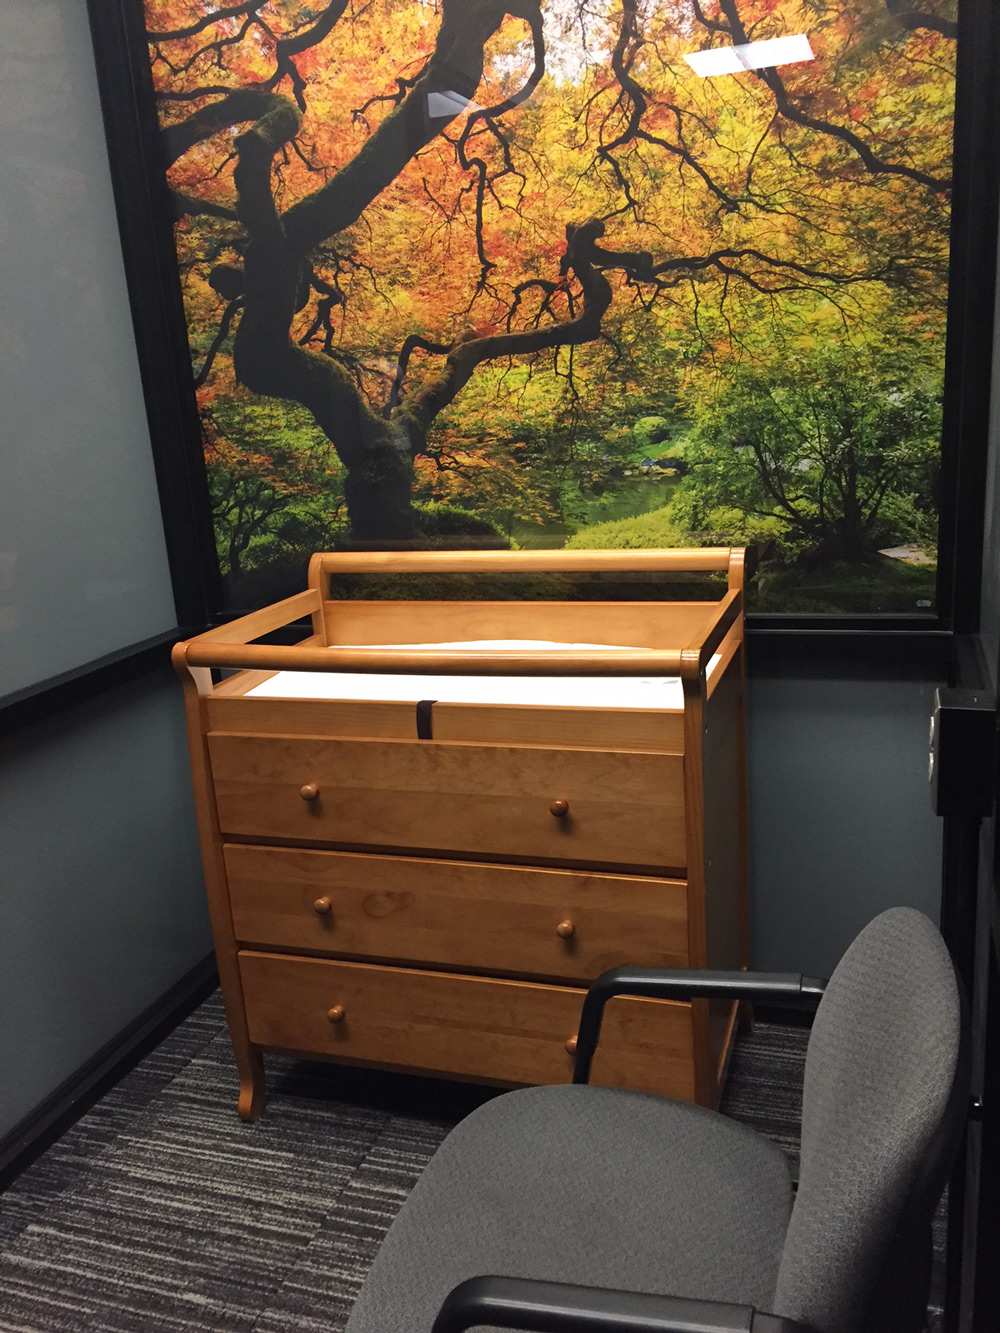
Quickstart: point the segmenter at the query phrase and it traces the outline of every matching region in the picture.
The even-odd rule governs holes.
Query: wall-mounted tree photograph
[[[299,588],[310,552],[341,547],[606,548],[750,543],[758,556],[752,610],[812,614],[931,613],[935,604],[957,33],[953,0],[231,0],[144,0],[147,36],[221,572],[229,607],[255,605]]]

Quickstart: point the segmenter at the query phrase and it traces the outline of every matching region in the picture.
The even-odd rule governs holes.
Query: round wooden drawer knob
[[[565,1049],[569,1055],[575,1055],[577,1048],[577,1035],[571,1035],[565,1042]]]
[[[300,787],[300,795],[303,800],[307,802],[314,802],[319,796],[319,788],[317,784],[313,783],[306,783]]]
[[[327,1017],[331,1023],[341,1023],[346,1016],[346,1010],[343,1005],[337,1004],[328,1010]]]
[[[556,932],[559,937],[565,940],[571,939],[575,934],[575,924],[571,919],[566,919],[559,922],[556,927]]]
[[[328,897],[324,896],[316,899],[313,904],[313,909],[317,915],[326,916],[330,914],[332,910],[332,900]]]
[[[569,813],[569,801],[562,799],[556,799],[551,802],[549,808],[552,815],[557,818],[565,818]]]

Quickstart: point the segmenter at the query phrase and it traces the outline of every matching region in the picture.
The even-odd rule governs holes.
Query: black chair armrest
[[[433,1325],[432,1333],[458,1333],[480,1326],[517,1330],[523,1333],[812,1333],[805,1325],[756,1311],[750,1306],[596,1288],[519,1278],[484,1276],[462,1282],[449,1293]]]
[[[668,999],[687,1000],[718,998],[759,1002],[775,1005],[814,1008],[822,997],[826,984],[824,980],[791,973],[759,973],[740,971],[669,970],[620,967],[604,972],[589,988],[583,1004],[577,1041],[573,1083],[587,1083],[600,1032],[605,1005],[613,996],[628,995]]]

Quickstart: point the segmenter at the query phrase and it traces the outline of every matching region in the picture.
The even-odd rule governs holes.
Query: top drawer
[[[280,839],[392,850],[421,850],[593,866],[626,866],[678,870],[686,865],[682,755],[411,741],[359,740],[210,733],[208,738],[220,827],[226,835],[263,839]]]

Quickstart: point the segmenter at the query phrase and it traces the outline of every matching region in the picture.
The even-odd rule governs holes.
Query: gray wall
[[[941,822],[931,812],[927,781],[927,742],[933,683],[894,681],[754,678],[750,684],[749,729],[751,912],[753,962],[756,967],[828,975],[856,932],[883,908],[901,903],[917,907],[938,919],[941,873]]]
[[[115,689],[9,736],[0,747],[0,845],[3,849],[0,900],[0,1137],[211,950],[194,828],[180,689],[171,672],[165,671]]]

